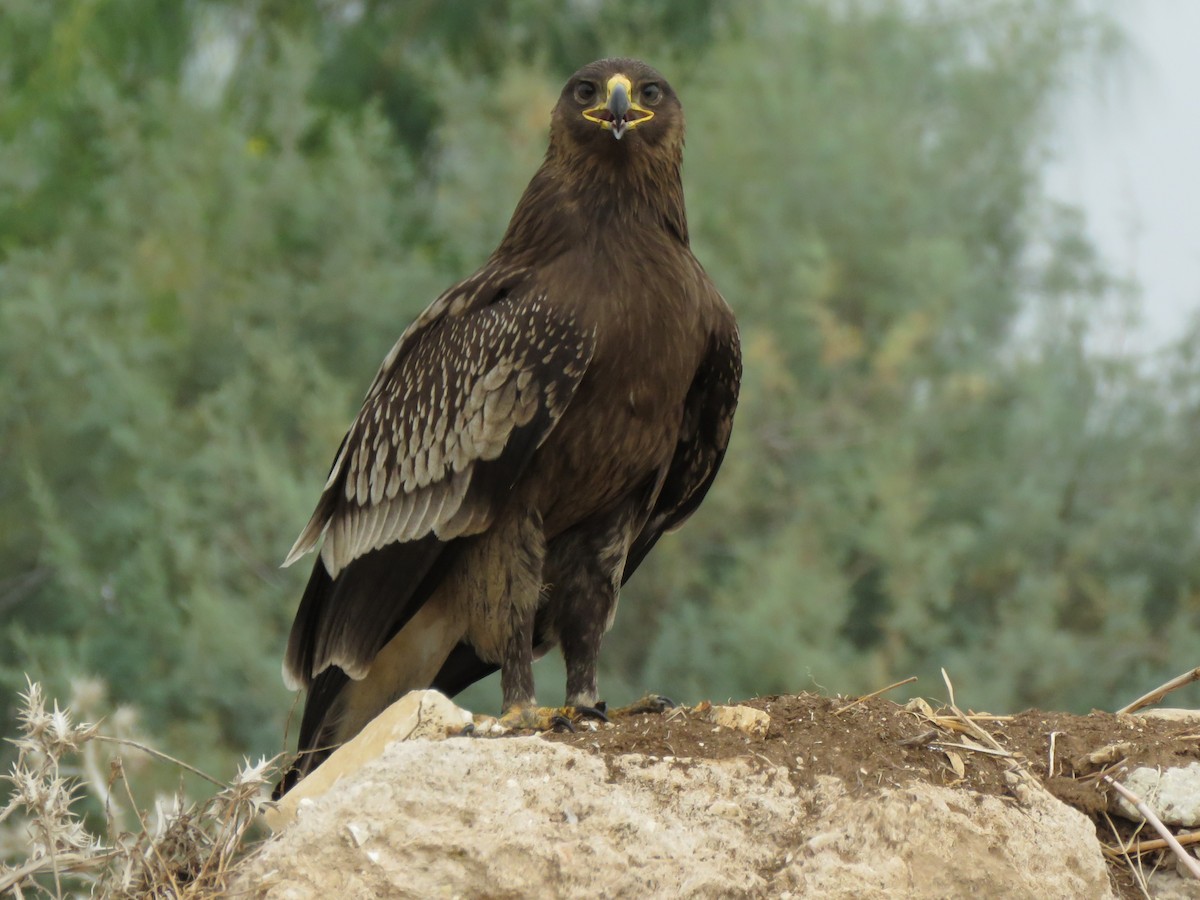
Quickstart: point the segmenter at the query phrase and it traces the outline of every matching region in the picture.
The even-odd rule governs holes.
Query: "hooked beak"
[[[583,112],[585,118],[612,132],[615,139],[620,140],[625,133],[651,120],[655,113],[631,100],[632,86],[629,78],[624,75],[614,75],[608,82],[606,87],[607,95],[604,103]]]

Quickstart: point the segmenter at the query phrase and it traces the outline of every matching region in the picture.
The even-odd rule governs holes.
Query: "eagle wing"
[[[429,594],[428,578],[450,540],[486,530],[502,500],[564,411],[590,361],[595,339],[523,281],[519,272],[487,268],[444,294],[412,324],[388,354],[338,452],[317,508],[286,559],[287,566],[325,540],[292,629],[284,665],[285,681],[304,687],[331,664],[354,677],[362,677],[380,648],[405,624]]]
[[[739,390],[742,367],[739,336],[732,314],[721,299],[720,306],[726,314],[710,338],[708,348],[686,396],[680,437],[653,507],[646,522],[631,544],[624,566],[622,583],[626,582],[662,535],[680,526],[697,508],[714,480],[728,445]],[[459,643],[434,679],[432,687],[450,697],[500,668],[496,664],[483,661],[468,643]],[[540,613],[535,628],[535,645],[544,645],[543,619]]]
[[[729,440],[738,397],[742,368],[739,335],[731,313],[722,301],[721,306],[727,314],[710,338],[707,352],[698,369],[686,397],[680,437],[649,518],[631,544],[626,559],[622,581],[626,582],[662,535],[679,527],[698,507],[712,483],[722,462]]]

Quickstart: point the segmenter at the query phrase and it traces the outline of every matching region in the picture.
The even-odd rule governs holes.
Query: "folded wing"
[[[708,351],[695,376],[686,398],[680,438],[650,517],[631,545],[626,560],[622,582],[627,581],[663,533],[676,529],[696,510],[714,480],[727,448],[738,397],[742,367],[738,332],[730,314],[725,326],[711,335]]]
[[[362,677],[379,649],[409,620],[429,594],[428,576],[450,541],[486,530],[505,496],[566,408],[591,358],[594,339],[511,273],[484,271],[443,295],[410,327],[388,355],[338,453],[316,510],[289,554],[285,566],[321,544],[320,556],[291,631],[284,667],[285,679],[294,687],[303,686],[332,664],[354,677]]]

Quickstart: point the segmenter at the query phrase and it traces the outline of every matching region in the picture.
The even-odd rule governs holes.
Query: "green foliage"
[[[301,148],[310,108],[305,93],[317,61],[303,45],[288,44],[259,80],[271,103],[254,121],[198,106],[166,79],[132,99],[94,70],[72,98],[97,125],[91,153],[107,162],[81,201],[63,206],[53,239],[9,250],[0,269],[0,390],[8,400],[0,414],[0,435],[8,463],[0,473],[2,570],[10,583],[0,657],[8,685],[25,669],[54,682],[81,671],[104,676],[120,699],[138,701],[151,729],[197,751],[279,747],[281,714],[289,704],[278,677],[278,655],[263,648],[279,645],[304,573],[277,571],[278,561],[311,503],[311,493],[373,368],[401,326],[442,285],[420,253],[397,251],[397,236],[420,212],[405,172],[412,171],[379,117],[365,112],[353,126],[335,122],[319,151]]]
[[[742,401],[726,466],[706,503],[679,535],[665,539],[629,587],[602,659],[607,697],[616,703],[651,688],[685,700],[799,690],[863,691],[915,672],[918,692],[937,693],[944,664],[973,706],[1108,706],[1196,661],[1200,483],[1191,449],[1200,419],[1199,332],[1151,365],[1098,353],[1092,333],[1127,296],[1090,251],[1079,216],[1048,204],[1037,182],[1054,95],[1070,62],[1105,45],[1109,34],[1072,3],[759,3],[720,8],[668,0],[646,4],[634,25],[612,4],[509,2],[477,15],[475,4],[160,3],[135,18],[119,0],[13,4],[0,34],[0,684],[14,694],[27,672],[59,694],[77,673],[104,677],[117,701],[137,703],[149,731],[205,770],[230,771],[232,757],[278,751],[289,703],[277,667],[306,571],[276,567],[311,511],[327,465],[377,364],[409,318],[489,253],[544,149],[546,118],[565,72],[602,53],[643,53],[669,71],[687,106],[690,132],[686,173],[695,249],[740,315],[746,361]],[[539,675],[544,699],[556,697],[562,678],[551,669]]]
[[[625,678],[689,687],[692,698],[714,691],[744,694],[816,684],[842,691],[866,690],[915,672],[928,692],[946,664],[978,705],[1110,706],[1143,682],[1193,665],[1198,581],[1194,517],[1200,495],[1187,465],[1166,477],[1152,461],[1183,451],[1169,387],[1128,360],[1108,359],[1089,349],[1093,326],[1104,323],[1125,295],[1090,252],[1079,217],[1055,208],[1040,193],[1038,173],[1054,91],[1077,54],[1105,44],[1108,33],[1069,4],[924,4],[916,15],[892,4],[760,6],[733,39],[722,40],[687,95],[694,142],[689,167],[696,251],[739,310],[749,371],[728,462],[706,508],[683,536],[680,556],[661,554],[624,602],[654,607],[665,627],[648,632],[627,615],[612,640],[624,646]]]

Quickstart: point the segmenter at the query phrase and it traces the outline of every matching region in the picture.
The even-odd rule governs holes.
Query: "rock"
[[[416,739],[437,740],[461,731],[473,722],[470,714],[436,691],[426,690],[407,694],[374,719],[354,738],[338,749],[319,767],[284,796],[263,818],[272,831],[278,831],[288,825],[299,812],[310,807],[314,798],[321,796],[343,777],[358,771],[369,762],[379,757],[389,745],[395,742]]]
[[[550,898],[677,896],[706,897],[940,898],[950,896],[1113,897],[1093,823],[1039,788],[1021,808],[1000,797],[916,781],[895,789],[823,775],[807,783],[752,756],[715,760],[655,760],[637,753],[607,758],[537,738],[472,739],[394,741],[358,772],[344,774],[336,789],[308,799],[305,812],[240,865],[229,895],[272,898],[476,896]]]
[[[1190,875],[1184,875],[1173,869],[1169,867],[1156,869],[1146,876],[1146,880],[1150,896],[1157,900],[1197,900],[1200,896],[1200,883]]]
[[[1185,725],[1193,724],[1200,725],[1200,710],[1177,708],[1156,708],[1139,711],[1131,715],[1143,718],[1175,722]]]
[[[919,898],[971,896],[1017,898],[1070,897],[1113,898],[1094,826],[1086,817],[1039,789],[1031,790],[1027,802],[1020,809],[1000,798],[921,783],[864,796],[855,788],[823,780],[813,801],[820,806],[813,825],[819,851],[808,840],[807,854],[780,873],[797,896]]]
[[[1073,768],[1079,772],[1086,772],[1109,766],[1125,758],[1132,750],[1134,745],[1130,742],[1123,741],[1106,745],[1081,756],[1072,761]]]
[[[764,738],[769,728],[770,722],[770,717],[765,711],[742,705],[735,706],[712,706],[704,714],[705,719],[717,725],[741,731],[755,738]]]
[[[1139,797],[1165,824],[1189,827],[1200,826],[1200,763],[1193,762],[1187,766],[1163,769],[1140,767],[1119,778],[1120,783]],[[1114,791],[1109,795],[1110,812],[1140,822],[1143,817],[1132,804]]]

